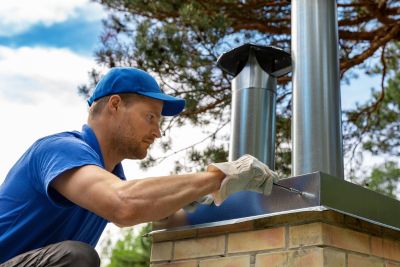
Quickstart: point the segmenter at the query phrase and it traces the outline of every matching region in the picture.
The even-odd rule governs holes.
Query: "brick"
[[[204,228],[199,228],[197,232],[197,237],[201,237],[219,235],[228,233],[241,232],[251,230],[255,229],[254,228],[254,221],[249,220],[251,221],[246,221],[238,223],[230,224],[219,226]]]
[[[290,227],[289,234],[289,247],[293,248],[301,246],[327,245],[357,252],[369,254],[370,252],[369,236],[366,234],[351,230],[318,222],[309,224]]]
[[[178,241],[175,242],[174,253],[174,259],[185,259],[201,257],[207,256],[211,256],[224,255],[225,251],[225,236],[219,236],[215,237],[211,237],[194,239]]]
[[[345,267],[346,265],[346,255],[344,252],[337,250],[329,248],[324,248],[323,252],[324,256],[324,267]]]
[[[292,248],[302,246],[320,245],[324,244],[323,238],[323,234],[322,223],[310,223],[312,224],[308,224],[296,226],[291,226],[289,229],[289,247]]]
[[[294,267],[320,267],[324,266],[324,262],[323,249],[321,248],[314,248],[312,249],[301,249],[294,251],[289,254],[287,266]]]
[[[396,261],[400,261],[400,242],[387,239],[383,239],[383,256],[384,258]]]
[[[200,261],[199,267],[250,267],[250,256],[248,255],[244,255],[242,256],[237,256],[221,258],[204,260]]]
[[[285,227],[278,227],[280,228],[265,229],[263,230],[251,231],[240,233],[234,233],[228,235],[228,253],[244,252],[251,251],[255,251],[271,249],[281,248],[285,247]]]
[[[152,241],[155,242],[169,241],[178,240],[196,237],[197,231],[196,229],[187,229],[183,230],[169,230],[165,231],[157,232],[152,235]]]
[[[152,244],[151,255],[151,261],[155,261],[170,260],[172,259],[172,247],[173,243],[171,242],[161,242],[159,243],[154,243]]]
[[[182,261],[169,263],[151,264],[150,267],[197,267],[198,265],[196,260],[193,260],[189,261]]]
[[[287,266],[294,267],[305,267],[303,266],[312,267],[346,267],[346,257],[345,253],[341,251],[328,248],[313,248],[311,249],[301,249],[290,253],[290,254]]]
[[[278,253],[273,253],[257,254],[256,257],[255,267],[266,267],[264,266],[273,267],[282,267],[287,266],[288,258],[288,253],[286,252],[280,252]]]
[[[349,254],[348,257],[348,267],[384,267],[384,261],[375,257],[367,256],[363,256],[359,255]]]
[[[289,224],[309,223],[318,221],[323,222],[330,223],[343,224],[344,220],[344,215],[335,211],[326,210],[328,211],[311,211],[299,212],[288,214],[284,214],[277,216],[268,217],[256,219],[254,222],[254,228],[257,229],[277,226],[290,223]]]
[[[345,219],[345,215],[342,214],[335,211],[332,211],[328,210],[326,211],[322,211],[323,218],[323,222],[337,223],[342,224],[343,224]]]
[[[324,237],[326,243],[335,247],[367,254],[371,253],[370,252],[369,235],[367,234],[339,227],[324,224],[326,225],[323,226],[325,234]]]
[[[289,223],[299,223],[304,222],[302,223],[313,221],[322,220],[322,216],[321,212],[298,212],[300,213],[283,214],[278,216],[274,216],[256,219],[254,222],[254,227],[257,229],[275,227],[273,226],[283,225]]]
[[[371,255],[379,257],[384,257],[383,250],[383,239],[379,237],[371,236]]]
[[[367,233],[372,234],[379,236],[383,235],[382,234],[382,227],[376,224],[371,223],[351,216],[345,216],[345,218],[344,223],[346,228],[351,228],[359,231],[360,230]]]
[[[305,267],[303,266],[312,267],[346,267],[346,262],[345,253],[341,251],[328,248],[309,248],[307,249],[299,249],[295,251],[270,253],[258,254],[256,257],[256,262],[255,267],[288,267],[286,266],[295,267]]]
[[[297,223],[306,221],[308,222],[311,220],[315,221],[316,220],[321,219],[321,214],[316,212],[301,212],[299,213],[283,214],[279,216],[274,216],[256,219],[254,222],[254,227],[257,229],[275,227],[273,226],[281,225],[289,223]]]
[[[390,263],[392,262],[386,262],[385,267],[400,267],[400,264]]]
[[[400,231],[385,227],[382,227],[382,235],[380,236],[391,238],[396,240],[400,240]]]

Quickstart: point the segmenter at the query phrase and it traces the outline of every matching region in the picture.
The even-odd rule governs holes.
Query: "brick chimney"
[[[275,215],[270,217],[240,221],[218,226],[200,227],[154,233],[151,259],[152,267],[295,267],[400,267],[400,232],[395,230],[362,220],[334,211],[327,210],[325,211],[306,211],[289,214]]]

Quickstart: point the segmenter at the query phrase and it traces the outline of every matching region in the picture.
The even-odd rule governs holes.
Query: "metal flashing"
[[[352,183],[326,174],[321,172],[316,172],[308,174],[280,180],[279,184],[296,189],[305,193],[301,195],[297,193],[287,191],[275,185],[270,196],[263,196],[259,198],[257,203],[252,203],[258,207],[250,209],[243,203],[239,203],[236,198],[228,199],[228,207],[221,206],[219,207],[203,206],[198,209],[192,214],[187,213],[189,221],[177,227],[171,228],[163,228],[161,223],[152,233],[176,231],[205,228],[231,224],[286,214],[308,211],[318,211],[331,210],[378,225],[400,231],[400,215],[396,215],[396,212],[400,212],[400,201],[362,187]],[[250,210],[252,214],[248,216],[240,216],[240,209],[245,209]],[[207,221],[197,221],[192,219],[204,216],[211,218]],[[232,213],[232,206],[237,208],[236,218]]]

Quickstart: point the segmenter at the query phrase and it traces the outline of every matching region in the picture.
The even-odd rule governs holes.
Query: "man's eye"
[[[148,121],[152,121],[154,117],[152,114],[148,114],[146,117]]]

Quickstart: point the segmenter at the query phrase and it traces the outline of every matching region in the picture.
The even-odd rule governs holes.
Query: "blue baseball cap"
[[[128,67],[114,67],[99,81],[94,90],[92,95],[87,101],[90,106],[98,99],[109,95],[123,93],[133,93],[160,100],[164,102],[162,112],[162,116],[173,116],[179,114],[183,109],[185,105],[185,100],[180,98],[168,95],[162,92],[157,82],[151,75],[144,71],[136,68]]]

